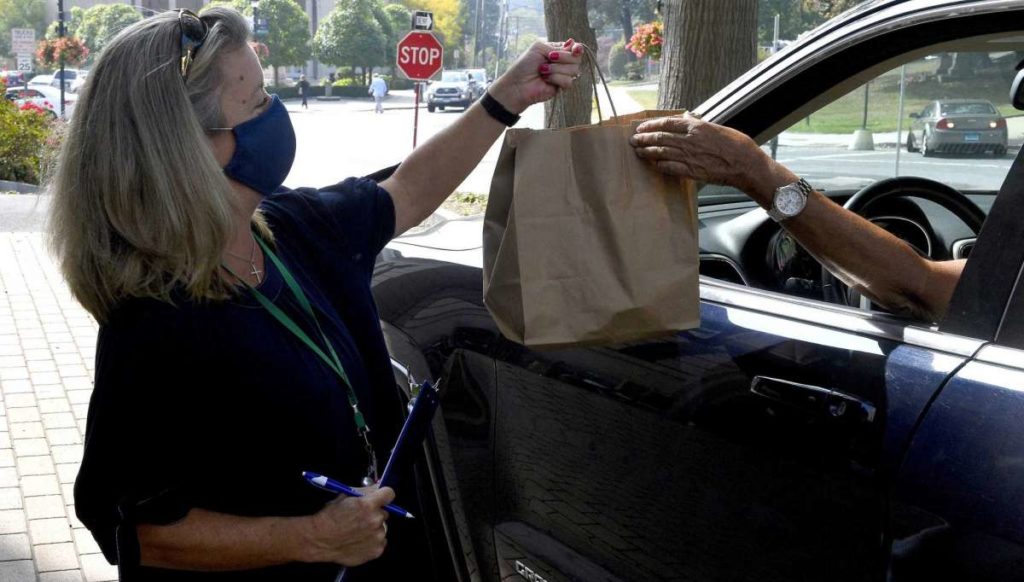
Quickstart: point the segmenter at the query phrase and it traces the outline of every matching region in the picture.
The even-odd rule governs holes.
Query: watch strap
[[[508,127],[512,127],[520,120],[520,116],[509,111],[499,102],[491,96],[489,92],[485,92],[480,101],[481,105],[491,117]]]

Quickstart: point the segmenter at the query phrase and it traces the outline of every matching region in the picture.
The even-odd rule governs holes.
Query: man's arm
[[[805,210],[798,216],[781,223],[807,251],[848,286],[890,310],[933,322],[944,317],[966,261],[935,262],[920,256],[906,243],[862,217],[846,210],[816,191],[809,198]],[[735,130],[706,122],[688,115],[650,121],[640,125],[632,141],[639,156],[651,160],[662,172],[738,188],[764,208],[770,208],[776,188],[796,182],[799,176],[773,160],[747,136]]]
[[[955,288],[966,264],[966,260],[937,262],[923,258],[904,241],[855,213],[848,211],[818,192],[813,192],[809,197],[805,210],[798,216],[781,223],[812,256],[849,287],[893,312],[932,322],[939,321],[946,313]],[[796,174],[779,164],[773,162],[766,166],[766,172],[747,192],[761,207],[770,208],[775,188],[798,181]]]

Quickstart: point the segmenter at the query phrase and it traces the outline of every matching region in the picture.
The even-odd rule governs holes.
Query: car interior
[[[934,260],[966,259],[1024,139],[1024,117],[1013,105],[1024,101],[1010,95],[1018,67],[1024,57],[1024,33],[1012,31],[911,48],[896,56],[881,54],[877,63],[866,68],[848,58],[839,65],[852,70],[824,90],[789,96],[789,107],[775,107],[777,118],[759,119],[760,133],[744,127],[752,109],[764,117],[772,114],[773,108],[754,106],[726,123],[752,134],[763,149],[837,203],[857,212],[911,245],[917,252]],[[774,292],[868,310],[883,310],[839,283],[786,232],[740,192],[728,187],[704,185],[699,189],[701,275]],[[932,153],[926,157],[906,145],[915,120],[930,102],[953,99],[990,101],[995,107],[1005,123],[1007,144],[994,144],[986,151],[958,154]],[[873,142],[869,148],[853,149],[854,133],[867,130]],[[965,129],[952,135],[969,143],[982,139],[979,131]],[[765,103],[778,98],[766,94]]]

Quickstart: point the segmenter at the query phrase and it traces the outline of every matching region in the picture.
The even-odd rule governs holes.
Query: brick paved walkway
[[[117,580],[116,568],[107,564],[94,540],[74,515],[73,485],[80,463],[88,402],[91,394],[97,323],[73,299],[45,249],[43,236],[38,233],[0,233],[0,444],[0,582],[104,581]]]

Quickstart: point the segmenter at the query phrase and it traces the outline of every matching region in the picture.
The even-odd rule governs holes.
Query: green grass
[[[627,90],[627,94],[636,101],[646,110],[650,110],[657,109],[658,99],[658,91],[642,90]]]

